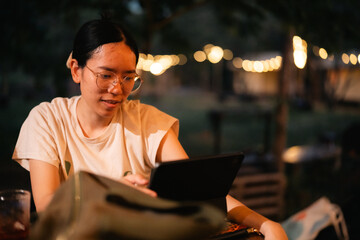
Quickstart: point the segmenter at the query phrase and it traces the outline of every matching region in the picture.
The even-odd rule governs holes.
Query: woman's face
[[[100,89],[96,82],[98,72],[99,73],[106,73],[110,72],[115,73],[119,80],[123,79],[124,76],[134,75],[136,67],[136,57],[132,50],[123,42],[119,42],[113,43],[104,44],[94,51],[93,55],[87,62],[85,68],[77,68],[77,74],[73,74],[73,78],[76,83],[80,83],[81,97],[77,110],[87,114],[95,114],[101,118],[112,118],[112,117],[119,106],[129,95],[132,87],[122,85],[119,83],[106,89]]]

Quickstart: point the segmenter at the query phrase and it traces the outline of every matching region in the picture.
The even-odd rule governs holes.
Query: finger
[[[142,176],[138,174],[130,174],[132,175],[128,175],[123,178],[132,184],[135,185],[137,185],[144,186],[148,184],[148,180]]]
[[[142,192],[147,194],[153,197],[157,197],[157,193],[149,189],[144,186],[143,186],[136,184],[132,183],[131,180],[132,180],[131,178],[125,179],[125,176],[124,178],[119,181],[121,182],[140,191],[142,191]]]
[[[136,188],[144,193],[153,197],[157,197],[157,193],[145,187],[136,187]]]

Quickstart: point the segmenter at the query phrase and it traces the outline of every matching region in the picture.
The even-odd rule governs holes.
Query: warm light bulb
[[[323,59],[327,59],[328,55],[327,51],[323,48],[320,48],[318,54],[319,52],[319,56]]]
[[[342,56],[342,61],[346,64],[348,64],[350,60],[348,55],[345,53],[343,53]]]
[[[235,68],[240,68],[238,69],[242,68],[242,66],[243,60],[241,58],[237,57],[232,60],[234,61],[232,61]]]
[[[164,70],[162,65],[159,63],[153,63],[150,67],[150,72],[155,75],[160,75],[163,71]]]
[[[198,62],[202,62],[206,60],[206,56],[205,52],[201,51],[196,51],[193,56],[194,56],[194,59]]]
[[[356,65],[357,61],[357,58],[355,54],[351,54],[349,58],[351,63],[354,65]]]
[[[213,46],[208,54],[208,58],[211,63],[218,63],[222,58],[224,53],[222,48],[218,46],[214,46],[214,48]]]
[[[254,70],[259,73],[262,72],[263,72],[264,68],[263,63],[259,61],[255,61],[253,65],[254,66]]]
[[[305,67],[307,58],[307,54],[304,51],[296,50],[293,53],[294,58],[294,62],[296,66],[300,69],[303,69]]]
[[[232,60],[233,58],[233,52],[231,50],[227,49],[226,48],[223,52],[223,58],[226,60]]]

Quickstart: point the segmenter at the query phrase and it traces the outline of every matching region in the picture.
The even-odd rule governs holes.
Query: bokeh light
[[[263,72],[264,68],[264,66],[262,62],[260,61],[254,61],[253,65],[254,71],[259,72],[257,73]]]
[[[249,60],[244,60],[242,64],[242,66],[245,71],[252,72],[253,70],[253,66],[251,61]]]
[[[150,66],[150,72],[155,75],[160,75],[164,70],[163,66],[159,63],[156,62],[154,63]]]
[[[226,48],[223,52],[223,58],[226,60],[232,60],[233,58],[233,52],[231,50],[227,49]]]
[[[302,69],[305,67],[307,59],[307,45],[306,41],[302,39],[298,36],[294,36],[293,39],[293,47],[294,53],[293,51],[294,62],[297,68]]]
[[[239,69],[242,68],[242,64],[243,60],[239,57],[235,57],[232,62],[234,67]]]
[[[194,59],[198,62],[202,62],[206,60],[206,55],[204,51],[196,51],[193,56],[194,56]]]
[[[280,69],[282,64],[282,57],[278,56],[267,59],[256,59],[252,60],[234,56],[233,52],[229,49],[223,49],[219,46],[214,45],[209,43],[204,46],[202,50],[195,51],[193,54],[193,58],[200,63],[208,60],[212,63],[217,63],[224,59],[231,62],[235,69],[242,69],[248,72],[263,73],[271,71],[276,71]],[[172,55],[155,55],[140,53],[137,68],[144,71],[148,71],[155,75],[160,75],[173,66],[179,65],[183,65],[187,63],[187,58],[184,54]],[[294,63],[299,69],[303,69],[305,67],[307,60],[307,49],[308,45],[306,41],[297,36],[293,36],[293,51]],[[329,61],[334,61],[335,58],[333,54],[329,56],[325,49],[313,45],[312,50],[315,56],[325,59]],[[349,54],[343,53],[341,56],[342,61],[346,64],[352,63],[353,65],[360,64],[360,54],[356,55],[355,53]]]
[[[203,48],[203,49],[207,56],[210,52],[211,50],[211,48],[215,45],[212,44],[206,44]]]
[[[214,64],[219,62],[222,58],[224,54],[224,52],[222,48],[218,46],[214,46],[212,47],[211,47],[210,51],[207,56],[208,56],[209,61]]]
[[[320,48],[318,53],[320,53],[318,55],[323,59],[327,59],[328,55],[327,51],[323,48]]]
[[[342,55],[342,61],[346,64],[348,64],[350,60],[348,54],[344,53]]]
[[[350,62],[354,65],[356,65],[357,61],[357,58],[355,54],[350,54],[350,58],[349,56]]]
[[[187,57],[183,54],[179,54],[178,53],[179,61],[178,65],[183,65],[187,63]]]

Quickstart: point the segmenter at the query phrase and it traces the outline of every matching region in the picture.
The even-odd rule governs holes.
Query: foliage
[[[360,33],[357,28],[357,27],[360,22],[360,17],[357,10],[360,9],[360,2],[355,0],[346,0],[342,1],[338,0],[300,0],[275,0],[273,1],[258,1],[259,6],[272,14],[283,23],[285,31],[289,26],[294,27],[297,34],[307,41],[313,44],[324,48],[333,53],[346,50],[351,50],[357,48],[360,37]]]
[[[65,0],[54,3],[50,1],[40,0],[16,0],[6,2],[0,10],[2,37],[0,41],[3,49],[0,59],[0,82],[14,72],[21,71],[30,77],[22,81],[33,79],[37,88],[42,88],[47,85],[53,86],[56,90],[56,95],[66,95],[66,79],[70,76],[64,64],[72,48],[72,40],[75,32],[82,23],[93,18],[98,18],[101,12],[106,11],[111,12],[115,19],[122,21],[133,33],[138,41],[142,52],[159,51],[163,49],[173,52],[179,51],[188,52],[194,51],[194,44],[203,44],[202,35],[211,40],[217,38],[219,42],[232,44],[237,51],[241,51],[239,40],[247,51],[252,44],[258,51],[269,49],[280,50],[283,43],[282,39],[291,26],[295,28],[296,32],[309,42],[325,48],[330,52],[356,48],[360,38],[357,28],[360,21],[360,16],[357,12],[360,7],[360,2],[355,0],[328,0],[324,1],[296,0],[253,1],[239,0],[188,0],[180,1],[158,0],[125,0],[121,1],[107,0],[81,0],[75,1]]]

